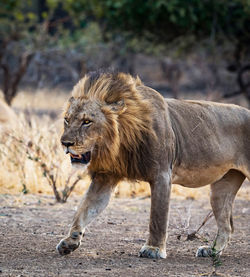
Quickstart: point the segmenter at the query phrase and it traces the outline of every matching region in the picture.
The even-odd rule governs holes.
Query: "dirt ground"
[[[138,257],[138,252],[148,236],[148,225],[150,205],[150,199],[137,198],[133,199],[113,199],[108,207],[95,222],[89,226],[80,248],[70,255],[62,257],[56,252],[55,248],[60,239],[66,235],[74,213],[80,198],[70,198],[66,204],[55,204],[53,197],[28,195],[23,197],[22,202],[18,202],[15,196],[5,195],[0,195],[0,276],[250,276],[250,202],[246,200],[236,199],[234,211],[235,232],[232,237],[231,243],[221,259],[221,265],[215,267],[211,258],[196,258],[195,253],[198,246],[211,243],[216,233],[216,226],[213,218],[209,220],[199,233],[199,237],[191,241],[186,239],[188,234],[197,229],[210,210],[210,205],[207,199],[199,200],[171,200],[171,211],[169,229],[169,236],[167,244],[167,260],[151,260]]]

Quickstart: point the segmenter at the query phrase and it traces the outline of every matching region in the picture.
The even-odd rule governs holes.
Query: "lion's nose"
[[[66,146],[64,147],[69,147],[74,145],[74,143],[72,142],[61,140],[62,145]]]

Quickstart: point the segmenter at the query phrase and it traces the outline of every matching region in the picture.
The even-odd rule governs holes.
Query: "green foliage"
[[[215,268],[221,266],[222,264],[222,262],[220,258],[220,252],[219,254],[213,246],[212,250],[212,254],[211,255],[213,263],[213,265]]]
[[[0,33],[1,39],[18,39],[24,36],[29,29],[37,20],[37,16],[32,10],[33,6],[32,5],[32,1],[5,0],[2,0],[0,8]]]
[[[72,41],[81,40],[81,30],[85,29],[92,22],[99,24],[104,39],[109,40],[118,35],[125,36],[126,40],[134,39],[134,41],[140,37],[151,42],[160,42],[167,44],[178,38],[186,38],[195,42],[199,39],[209,38],[216,39],[225,38],[245,43],[250,40],[250,0],[233,0],[229,1],[225,0],[188,0],[118,0],[94,0],[90,1],[86,0],[46,0],[47,11],[43,11],[42,16],[44,20],[49,20],[59,6],[68,14],[69,20],[74,27],[70,32],[64,29],[59,27],[57,22],[57,33],[61,33],[61,36],[66,36],[72,35]],[[2,0],[0,11],[0,33],[1,37],[8,36],[14,32],[19,35],[27,32],[32,33],[32,27],[38,22],[36,6],[39,1]]]
[[[94,22],[91,22],[84,27],[86,28],[78,28],[73,32],[67,31],[69,30],[64,30],[63,34],[57,42],[57,46],[61,49],[77,49],[82,52],[82,51],[86,52],[89,47],[93,48],[94,45],[97,45],[102,42],[102,37],[100,29],[98,24]]]
[[[222,35],[231,39],[235,39],[244,41],[250,38],[250,0],[233,0],[229,1],[225,0],[208,0],[204,1],[196,0],[146,0],[100,0],[98,1],[92,1],[87,10],[91,14],[100,21],[105,23],[106,30],[119,31],[126,31],[135,36],[148,36],[150,39],[167,43],[181,36],[188,36],[193,35],[198,39],[202,39],[208,37],[218,37]],[[79,1],[85,6],[87,1]]]
[[[120,45],[121,51],[145,52],[149,54],[159,54],[165,51],[167,47],[175,49],[176,55],[190,46],[197,45],[199,41],[214,42],[220,45],[226,41],[234,45],[239,44],[246,46],[250,45],[250,0],[169,0],[76,0],[45,0],[46,9],[38,13],[38,4],[40,0],[2,0],[0,8],[0,41],[10,37],[20,40],[26,45],[34,49],[53,46],[62,48],[73,47],[83,50],[92,45],[102,42],[110,42]],[[65,14],[61,18],[58,9]],[[50,27],[54,28],[51,34]]]

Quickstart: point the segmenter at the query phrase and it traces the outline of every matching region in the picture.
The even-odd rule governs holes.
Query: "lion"
[[[92,181],[75,215],[68,236],[60,241],[56,248],[61,255],[69,254],[80,246],[87,225],[97,217],[109,203],[111,193],[121,179],[145,181],[150,184],[151,192],[151,208],[149,230],[149,236],[139,253],[140,257],[153,258],[166,258],[166,246],[171,185],[173,183],[192,188],[196,188],[211,184],[211,204],[218,228],[217,236],[212,246],[201,246],[195,255],[199,257],[204,257],[216,254],[220,255],[227,245],[233,230],[232,209],[234,200],[237,192],[246,178],[250,179],[250,111],[242,107],[230,104],[225,104],[202,101],[196,101],[165,99],[156,91],[144,85],[139,78],[135,78],[128,74],[107,72],[94,72],[86,74],[75,86],[66,108],[64,119],[64,131],[60,140],[66,153],[70,155],[72,165],[88,171]]]

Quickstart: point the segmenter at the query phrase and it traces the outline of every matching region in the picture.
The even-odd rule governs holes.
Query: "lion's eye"
[[[82,125],[87,126],[88,126],[93,122],[89,120],[84,120],[82,124]]]
[[[64,122],[67,126],[69,123],[68,119],[64,118]]]

